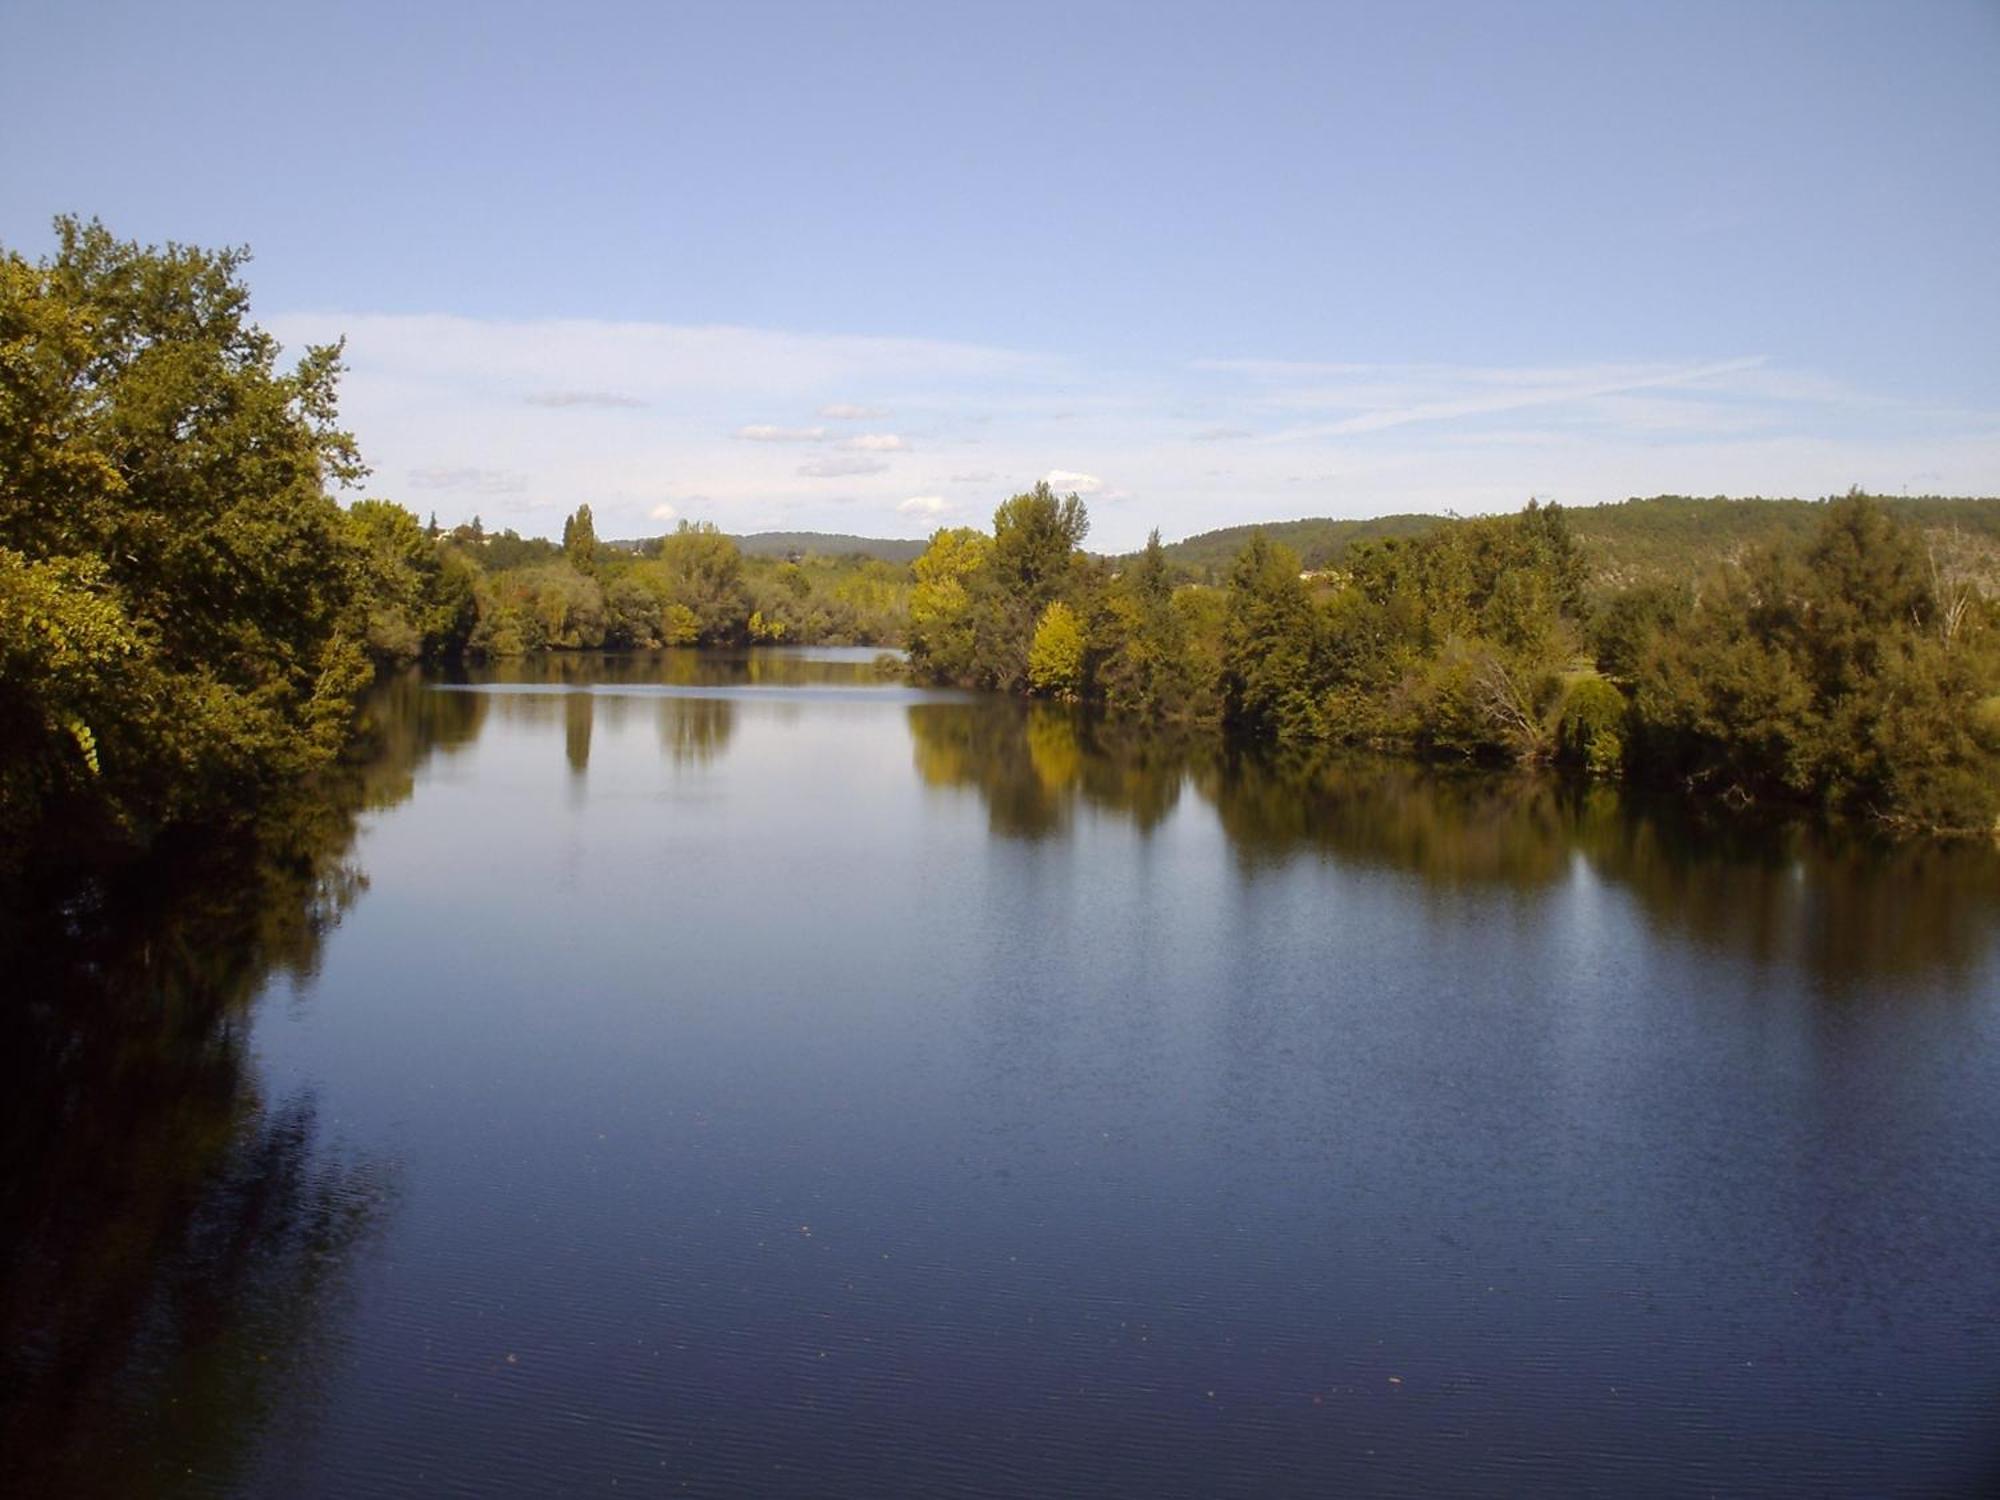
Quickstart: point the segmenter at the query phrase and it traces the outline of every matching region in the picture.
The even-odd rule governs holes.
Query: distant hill
[[[1823,502],[1789,499],[1659,496],[1596,506],[1566,508],[1565,513],[1601,584],[1620,584],[1684,573],[1689,567],[1734,558],[1781,540],[1808,537],[1817,525]],[[1314,518],[1232,527],[1193,536],[1165,547],[1168,558],[1205,581],[1220,582],[1237,554],[1256,530],[1296,550],[1308,570],[1338,566],[1349,548],[1360,541],[1418,535],[1448,521],[1445,516],[1394,515],[1360,520]],[[2000,498],[1925,497],[1880,497],[1890,511],[1928,532],[1957,532],[1963,550],[1981,559],[1980,571],[2000,583]]]
[[[1311,570],[1336,565],[1355,542],[1417,535],[1436,527],[1445,517],[1405,514],[1362,519],[1313,518],[1229,527],[1202,533],[1164,546],[1168,559],[1211,581],[1219,581],[1252,535],[1260,529],[1269,539],[1292,548]]]
[[[876,538],[834,533],[773,531],[738,536],[734,538],[744,555],[762,557],[789,557],[793,555],[815,554],[824,557],[863,556],[899,563],[910,562],[922,554],[928,545],[926,540]]]
[[[1808,540],[1818,525],[1824,502],[1789,499],[1660,496],[1566,511],[1573,530],[1590,557],[1593,573],[1601,583],[1620,584],[1684,573],[1691,566],[1739,557],[1782,540]],[[1927,532],[1957,531],[1966,548],[1984,558],[1982,571],[2000,578],[2000,498],[1878,497],[1891,513]]]
[[[1598,582],[1615,585],[1685,573],[1689,567],[1734,558],[1777,541],[1810,536],[1824,502],[1793,499],[1659,496],[1565,510]],[[1355,543],[1423,534],[1451,518],[1433,515],[1397,514],[1363,519],[1310,518],[1228,527],[1191,536],[1165,546],[1167,558],[1198,580],[1218,583],[1256,530],[1296,551],[1307,569],[1337,567]],[[1880,497],[1886,508],[1927,531],[1957,531],[1964,550],[1979,559],[1979,569],[2000,589],[2000,498],[1900,497]],[[746,556],[781,558],[808,553],[831,558],[855,556],[906,564],[924,552],[927,541],[804,531],[772,531],[734,537]],[[637,552],[644,543],[633,541],[605,545]]]

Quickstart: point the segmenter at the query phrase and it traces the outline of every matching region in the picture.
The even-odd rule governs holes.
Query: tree
[[[1743,795],[1779,794],[1867,812],[1891,825],[1940,831],[1992,831],[2000,811],[2000,757],[1982,735],[1981,707],[2000,680],[1994,640],[1981,615],[1968,611],[1949,632],[1939,629],[1940,609],[1927,559],[1915,537],[1872,500],[1852,494],[1829,505],[1810,541],[1769,547],[1704,593],[1699,605],[1662,624],[1632,652],[1633,750],[1645,769]]]
[[[1133,586],[1139,597],[1150,605],[1163,605],[1169,601],[1173,591],[1159,529],[1154,527],[1149,533],[1146,547],[1134,569]]]
[[[1229,723],[1280,739],[1300,738],[1313,732],[1315,631],[1312,603],[1299,577],[1299,560],[1289,548],[1269,542],[1261,531],[1254,534],[1231,570],[1228,592],[1228,618],[1224,641],[1224,714]]]
[[[971,527],[935,531],[925,552],[911,565],[915,583],[909,602],[909,649],[914,663],[932,678],[943,681],[970,681],[977,667],[976,645],[970,622],[971,603],[970,582],[985,568],[992,546],[990,539]]]
[[[710,643],[737,640],[746,629],[752,601],[744,579],[742,556],[735,542],[711,523],[680,522],[676,530],[662,538],[657,560],[646,565],[637,575],[661,597],[663,604],[681,604],[697,618],[699,639]]]
[[[584,575],[594,576],[597,571],[597,540],[590,506],[586,503],[579,506],[573,514],[565,520],[562,538],[562,549],[571,566]]]
[[[278,367],[278,342],[249,320],[243,249],[152,248],[118,240],[99,223],[59,218],[55,254],[39,263],[0,249],[0,551],[4,551],[10,626],[45,644],[7,652],[0,670],[0,757],[9,767],[0,819],[19,833],[63,812],[71,834],[91,830],[141,842],[164,824],[238,810],[270,783],[326,763],[346,737],[353,700],[368,675],[357,586],[360,561],[328,484],[351,484],[364,474],[351,437],[335,424],[340,345],[308,347],[289,371]],[[73,652],[97,653],[116,695],[79,697]]]
[[[1038,610],[1056,593],[1068,568],[1070,557],[1088,533],[1089,523],[1084,505],[1076,493],[1058,499],[1045,480],[1028,492],[1013,496],[996,509],[991,564],[996,582],[1009,596],[1026,601]]]
[[[1076,615],[1067,604],[1057,601],[1046,607],[1036,628],[1028,653],[1028,676],[1034,690],[1044,695],[1071,701],[1077,697],[1082,684],[1085,636]]]

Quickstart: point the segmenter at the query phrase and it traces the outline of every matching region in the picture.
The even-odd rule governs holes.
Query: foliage
[[[1043,492],[1014,497],[996,513],[994,535],[940,531],[917,566],[909,648],[919,676],[1074,698],[1150,718],[1216,720],[1251,740],[1391,746],[1429,755],[1662,778],[1743,800],[1769,796],[1864,813],[1894,826],[1943,832],[1992,830],[2000,813],[2000,632],[1972,550],[1952,549],[1858,494],[1815,509],[1816,531],[1713,567],[1706,578],[1651,579],[1610,593],[1593,587],[1589,555],[1566,510],[1532,503],[1517,515],[1444,523],[1418,534],[1351,543],[1337,572],[1306,570],[1292,549],[1254,531],[1218,588],[1182,583],[1157,538],[1120,570],[1060,546],[1083,531],[1084,517]]]
[[[1585,674],[1570,683],[1561,703],[1557,729],[1558,758],[1568,764],[1581,767],[1597,775],[1614,775],[1621,769],[1624,757],[1623,732],[1629,705],[1616,686],[1597,674]]]
[[[1041,604],[1054,597],[1069,567],[1070,560],[1088,531],[1087,511],[1075,493],[1059,499],[1044,480],[1031,491],[1011,497],[996,510],[990,567],[995,581],[1007,595]]]
[[[1766,550],[1704,597],[1678,628],[1663,630],[1649,642],[1631,673],[1638,758],[1652,770],[1744,798],[1771,792],[1864,810],[1892,824],[1944,831],[1991,831],[2000,815],[2000,758],[1981,734],[1981,706],[2000,681],[2000,654],[1990,604],[1971,611],[1944,609],[1918,538],[1875,501],[1852,494],[1828,506],[1810,546]]]
[[[698,619],[698,639],[709,644],[739,640],[746,632],[751,603],[744,581],[743,559],[732,541],[711,524],[683,522],[663,540],[656,560],[642,565],[638,575],[663,603],[681,603]]]
[[[1029,679],[1036,693],[1065,700],[1074,700],[1081,688],[1085,649],[1084,633],[1074,611],[1065,603],[1055,600],[1044,610],[1030,645],[1028,667]]]
[[[590,505],[583,504],[565,521],[562,536],[562,549],[565,560],[578,572],[587,576],[596,574],[598,545]]]
[[[383,499],[358,501],[347,510],[348,530],[362,558],[362,585],[367,611],[367,641],[372,656],[387,666],[462,654],[477,620],[477,570],[457,549],[442,545],[418,521],[414,513]]]
[[[11,854],[61,821],[68,837],[142,841],[167,823],[230,813],[264,788],[328,762],[346,736],[353,699],[368,677],[362,583],[368,563],[326,485],[356,481],[363,471],[334,414],[340,346],[308,347],[289,371],[278,367],[278,342],[249,320],[242,251],[119,242],[101,224],[58,219],[56,252],[40,263],[0,250],[0,599],[7,633],[0,654],[0,816]]]
[[[1231,570],[1227,592],[1228,610],[1224,636],[1222,693],[1225,720],[1235,728],[1284,741],[1306,737],[1313,732],[1317,655],[1317,623],[1310,596],[1300,578],[1299,558],[1287,547],[1271,544],[1261,533],[1253,535]]]
[[[445,568],[464,568],[471,601],[463,630],[435,655],[512,656],[548,650],[646,650],[665,646],[787,643],[888,644],[902,640],[913,583],[908,569],[867,557],[745,558],[734,540],[709,523],[684,522],[674,531],[645,544],[600,542],[587,504],[565,519],[562,547],[507,531],[489,535],[477,521],[453,529],[439,553]]]
[[[976,671],[977,642],[971,626],[972,597],[967,581],[984,574],[991,548],[991,539],[974,529],[941,529],[933,535],[926,551],[911,565],[915,581],[909,604],[909,638],[911,651],[934,679],[970,682]]]

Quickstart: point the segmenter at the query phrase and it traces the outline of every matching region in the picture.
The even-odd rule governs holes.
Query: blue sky
[[[94,213],[128,237],[250,244],[257,315],[289,341],[348,335],[347,415],[376,471],[369,488],[425,511],[545,532],[586,499],[609,534],[645,533],[669,518],[908,535],[985,516],[1005,493],[1050,473],[1086,493],[1104,547],[1268,517],[1514,507],[1532,494],[1580,504],[1657,491],[1817,494],[1846,488],[2000,494],[2000,4],[923,5],[129,5],[0,1],[10,68],[0,99],[0,244],[40,254],[56,211]]]

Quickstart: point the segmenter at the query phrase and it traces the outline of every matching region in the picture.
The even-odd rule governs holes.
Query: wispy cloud
[[[663,502],[653,506],[648,513],[650,519],[664,522],[676,519],[680,511],[671,503]]]
[[[408,482],[415,488],[448,491],[479,495],[498,495],[522,493],[528,487],[524,476],[512,472],[474,467],[421,466],[407,470]]]
[[[896,507],[897,511],[906,515],[933,518],[941,515],[953,507],[941,496],[927,495],[910,497],[900,502]]]
[[[857,435],[843,440],[836,444],[838,448],[849,451],[883,453],[910,451],[910,445],[905,438],[896,434],[873,433]]]
[[[799,467],[797,473],[802,476],[821,478],[855,476],[885,472],[890,465],[881,459],[828,457],[812,461]]]
[[[845,402],[834,402],[821,406],[816,415],[828,420],[857,421],[886,418],[890,414],[887,409]]]
[[[529,393],[524,399],[528,405],[556,409],[571,408],[634,409],[645,408],[649,403],[637,397],[614,392],[586,390],[546,390]]]
[[[825,440],[827,433],[823,427],[791,428],[765,424],[753,424],[738,428],[735,435],[739,440],[768,443],[817,443]]]
[[[1327,435],[1368,433],[1419,422],[1435,422],[1555,406],[1575,406],[1598,398],[1682,386],[1754,369],[1766,362],[1760,357],[1672,368],[1613,369],[1576,375],[1539,376],[1533,371],[1470,372],[1462,379],[1472,388],[1464,394],[1378,407],[1317,429]]]

